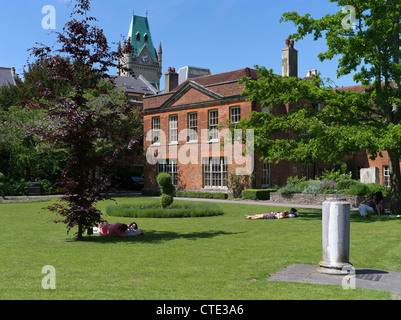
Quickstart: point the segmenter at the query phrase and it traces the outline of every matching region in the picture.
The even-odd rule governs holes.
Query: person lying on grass
[[[246,219],[256,220],[257,219],[277,219],[290,218],[299,217],[299,214],[295,208],[291,208],[290,211],[291,212],[286,211],[282,212],[274,212],[262,214],[246,215],[245,214]]]
[[[102,236],[117,237],[129,237],[141,235],[143,234],[143,230],[139,229],[138,228],[137,224],[134,222],[129,225],[129,226],[125,224],[120,223],[110,224],[106,222],[102,222],[99,226],[98,228],[94,228],[94,231]]]

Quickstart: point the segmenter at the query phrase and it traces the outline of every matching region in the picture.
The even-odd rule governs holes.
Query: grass
[[[110,216],[140,218],[172,218],[195,217],[202,217],[219,215],[223,215],[223,210],[217,205],[213,203],[196,203],[198,204],[179,203],[175,202],[167,208],[162,208],[159,200],[155,200],[154,202],[147,202],[143,203],[139,202],[106,206],[106,213]]]
[[[292,264],[318,264],[322,257],[321,240],[321,210],[299,209],[302,216],[296,219],[270,220],[246,220],[243,215],[281,210],[281,208],[225,203],[219,204],[225,214],[220,216],[184,219],[134,219],[146,234],[137,238],[103,238],[96,235],[77,241],[73,240],[73,234],[67,235],[64,224],[47,223],[56,217],[51,213],[40,209],[53,202],[44,203],[14,204],[0,205],[0,222],[3,227],[0,236],[1,250],[0,279],[0,299],[125,299],[146,300],[203,299],[216,300],[314,299],[318,300],[335,299],[391,299],[391,293],[365,289],[345,290],[338,286],[298,283],[269,282],[266,278]],[[357,213],[352,213],[350,260],[356,268],[372,268],[401,272],[400,220],[386,217],[361,219]],[[45,290],[40,286],[44,275],[41,271],[46,264],[56,268],[56,290]],[[119,198],[118,204],[153,201],[146,198]],[[127,223],[132,222],[132,218],[105,216],[110,223],[120,222]],[[103,212],[113,201],[105,201],[98,205]]]

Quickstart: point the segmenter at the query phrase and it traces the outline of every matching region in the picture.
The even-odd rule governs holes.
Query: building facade
[[[242,177],[251,176],[247,187],[258,189],[276,185],[282,186],[286,184],[288,177],[312,179],[321,175],[325,169],[330,169],[329,165],[321,161],[311,165],[292,163],[288,161],[282,161],[277,164],[266,163],[253,154],[250,161],[246,156],[238,161],[224,149],[226,143],[224,130],[232,124],[248,117],[251,112],[270,112],[274,115],[284,115],[297,106],[284,105],[275,106],[270,110],[262,108],[259,103],[247,100],[242,94],[245,86],[238,81],[244,77],[256,80],[258,76],[256,70],[248,68],[212,75],[192,77],[179,85],[179,75],[174,68],[169,68],[165,76],[166,89],[164,93],[145,97],[143,105],[144,117],[144,151],[146,158],[144,165],[145,188],[150,189],[158,188],[156,180],[158,173],[165,172],[171,174],[173,183],[178,190],[201,191],[227,191],[232,174],[238,174],[237,169],[243,169]],[[343,160],[355,179],[360,179],[360,169],[374,167],[379,168],[380,184],[389,185],[389,164],[386,150],[373,161],[365,151],[357,151],[354,155]],[[282,76],[298,77],[298,54],[293,41],[286,40],[286,45],[282,52]],[[317,76],[317,70],[308,70],[305,79]],[[342,88],[342,90],[362,90],[360,86]],[[241,145],[241,154],[245,154],[246,146]]]
[[[146,155],[145,168],[145,188],[150,189],[157,188],[156,176],[162,171],[171,174],[173,183],[178,190],[205,191],[227,191],[230,178],[235,174],[247,179],[248,187],[259,188],[267,187],[271,185],[284,185],[288,177],[302,171],[302,167],[294,165],[287,161],[283,161],[278,164],[264,163],[252,153],[246,154],[246,146],[241,144],[237,150],[234,145],[225,149],[231,140],[227,138],[229,125],[247,117],[253,111],[262,112],[260,104],[248,100],[241,94],[245,86],[238,81],[244,77],[257,80],[257,71],[250,68],[245,68],[240,70],[190,79],[168,92],[144,98],[144,132],[147,133],[144,142],[144,151]],[[178,83],[175,79],[179,76],[172,67],[166,74],[166,83]],[[276,106],[271,112],[277,115],[288,112],[288,108],[284,106]]]

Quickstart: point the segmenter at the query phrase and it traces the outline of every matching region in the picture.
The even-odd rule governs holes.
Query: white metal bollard
[[[326,274],[341,275],[348,274],[349,270],[352,265],[349,261],[350,231],[350,204],[345,199],[329,198],[322,205],[323,212],[322,215],[322,230],[323,260],[319,265],[318,271]]]

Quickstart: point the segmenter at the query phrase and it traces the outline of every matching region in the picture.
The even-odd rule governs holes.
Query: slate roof
[[[128,93],[141,93],[145,95],[152,95],[157,94],[157,90],[148,82],[141,76],[137,77],[127,77],[117,76],[113,78],[117,86],[122,86],[123,89]]]

